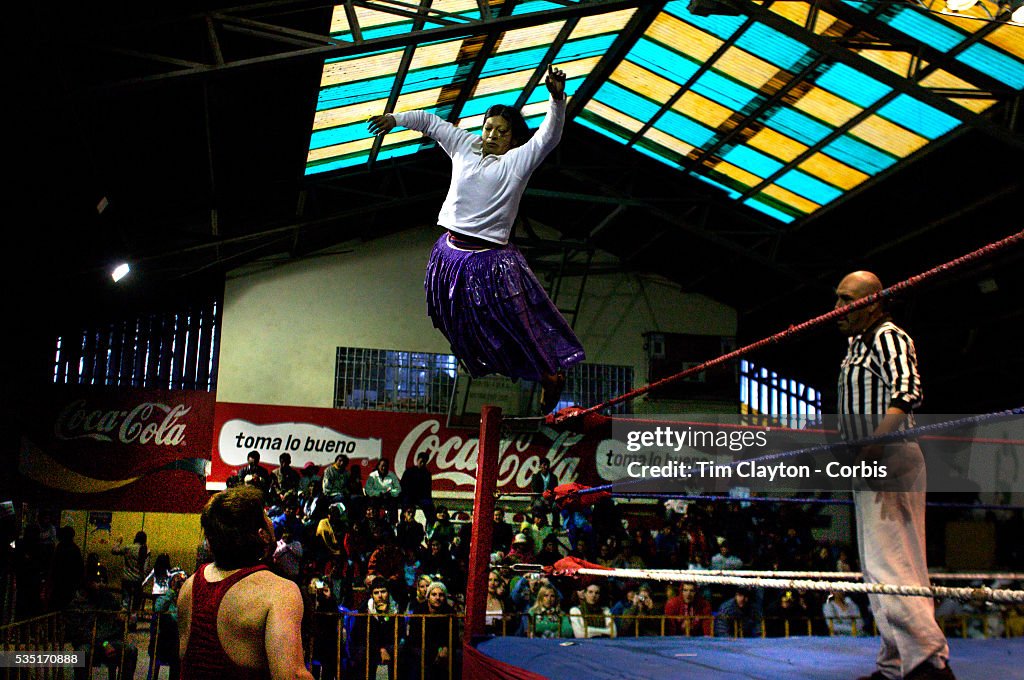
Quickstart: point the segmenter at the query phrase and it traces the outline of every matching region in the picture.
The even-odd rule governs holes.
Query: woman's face
[[[508,120],[501,116],[490,116],[485,121],[481,133],[483,144],[483,150],[485,154],[502,155],[510,150],[512,142],[511,126]]]
[[[495,593],[498,589],[500,585],[501,579],[499,575],[491,571],[488,578],[488,592]]]
[[[427,598],[429,606],[432,610],[439,610],[444,602],[445,596],[443,592],[438,588],[430,590]]]
[[[554,590],[545,587],[540,594],[539,599],[542,606],[546,608],[554,608],[557,604],[557,597]]]

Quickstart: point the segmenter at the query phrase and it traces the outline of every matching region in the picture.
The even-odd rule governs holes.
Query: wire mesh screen
[[[457,361],[454,355],[365,348],[339,347],[337,351],[334,404],[336,408],[432,413],[442,413],[447,410],[449,398],[456,378]]]
[[[446,413],[458,377],[458,362],[454,355],[365,348],[339,347],[337,351],[334,404],[336,408],[432,413]],[[567,370],[565,388],[558,408],[573,406],[588,406],[599,403],[632,389],[633,367],[597,364],[579,364]],[[614,407],[613,413],[631,413],[631,406],[628,402]],[[472,381],[471,387],[485,388],[493,378]]]

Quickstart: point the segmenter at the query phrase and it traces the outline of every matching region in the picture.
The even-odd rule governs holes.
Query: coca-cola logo
[[[475,486],[479,438],[454,435],[443,440],[439,434],[442,425],[435,419],[428,419],[420,423],[409,432],[399,446],[395,456],[394,468],[399,477],[419,454],[426,453],[438,471],[433,474],[433,480],[447,480],[458,486]],[[521,489],[529,488],[531,479],[539,468],[541,458],[547,458],[551,463],[551,468],[561,483],[576,481],[580,457],[567,455],[570,449],[582,440],[583,436],[578,434],[560,433],[545,447],[534,443],[532,436],[522,435],[500,441],[497,487],[509,486]]]
[[[184,444],[187,424],[181,421],[192,409],[182,404],[169,405],[158,402],[144,402],[125,410],[90,409],[85,399],[71,402],[59,415],[54,426],[55,437],[59,440],[91,439],[95,441],[164,446],[178,446]]]

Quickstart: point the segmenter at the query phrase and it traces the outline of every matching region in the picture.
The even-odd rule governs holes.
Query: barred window
[[[57,336],[53,383],[215,391],[217,380],[221,305],[218,299],[209,299],[201,302],[186,304],[175,310],[147,314],[92,326],[79,330]]]
[[[555,410],[573,406],[585,408],[601,403],[627,392],[633,390],[633,368],[628,366],[588,363],[582,363],[573,366],[566,371],[566,382],[562,397]],[[627,400],[610,408],[607,412],[615,414],[632,414],[632,400]]]
[[[457,361],[454,355],[367,348],[339,347],[336,354],[336,365],[334,407],[339,408],[435,413],[447,411],[450,393],[456,381]]]
[[[760,367],[749,361],[740,359],[740,392],[741,414],[749,416],[766,416],[788,427],[800,428],[805,426],[808,421],[817,421],[821,416],[821,393],[816,389],[792,379],[785,378],[764,367]]]

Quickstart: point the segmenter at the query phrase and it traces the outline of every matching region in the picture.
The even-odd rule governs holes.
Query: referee
[[[887,434],[913,425],[912,412],[921,402],[922,392],[913,339],[891,321],[880,301],[841,316],[836,325],[848,338],[848,350],[841,366],[838,388],[838,408],[843,436],[848,440]],[[929,586],[925,549],[925,503],[926,475],[922,451],[916,442],[895,442],[890,444],[862,446],[857,454],[860,461],[885,465],[888,473],[882,485],[876,480],[857,480],[854,493],[859,553],[865,581]],[[903,678],[910,680],[956,680],[947,662],[949,653],[946,638],[934,619],[934,602],[929,598],[868,595],[883,643],[876,659],[877,670],[859,680],[879,680]],[[860,270],[844,277],[836,290],[836,309],[884,289],[876,274]]]

